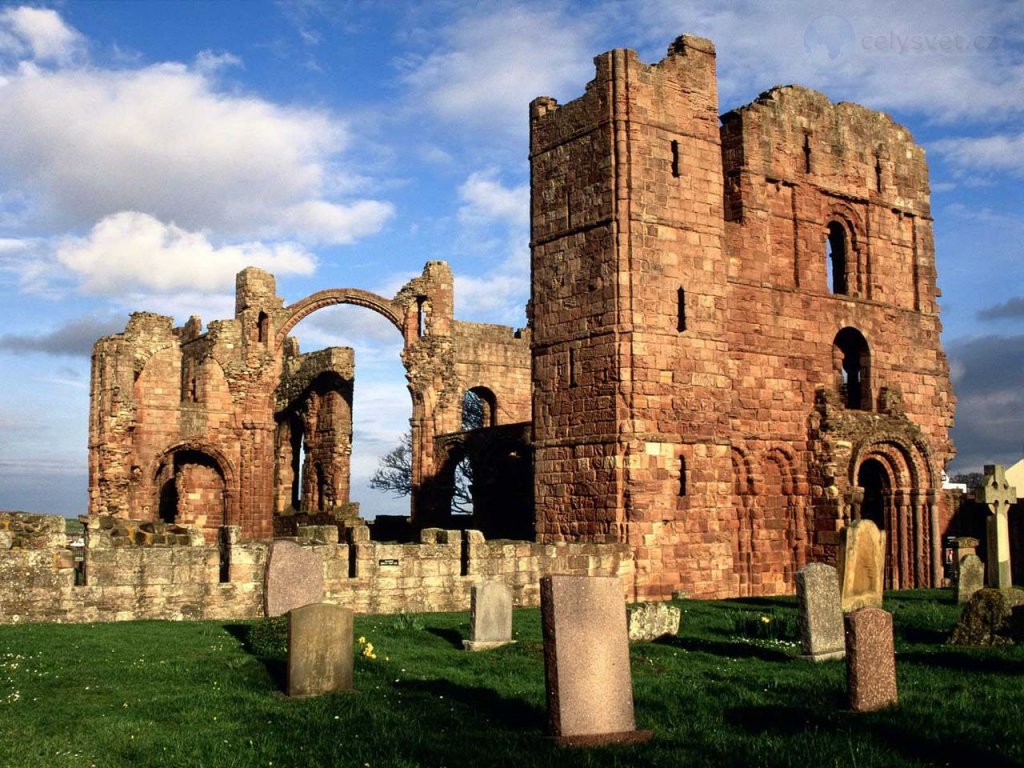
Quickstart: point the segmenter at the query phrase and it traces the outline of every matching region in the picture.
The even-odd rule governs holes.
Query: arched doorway
[[[899,544],[892,525],[893,517],[893,495],[892,490],[893,484],[888,472],[880,460],[873,458],[869,458],[861,463],[857,476],[857,484],[862,490],[863,494],[860,507],[860,519],[872,521],[887,537],[885,550],[886,554],[884,573],[884,587],[889,590],[893,585],[893,559],[892,554],[893,546]]]
[[[211,454],[199,449],[183,447],[170,452],[159,464],[155,476],[157,494],[156,505],[159,519],[167,523],[195,526],[203,529],[206,540],[211,543],[216,542],[219,528],[225,524],[226,494],[227,486],[222,466]]]

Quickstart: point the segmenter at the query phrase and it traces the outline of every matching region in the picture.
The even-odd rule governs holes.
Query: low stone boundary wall
[[[184,532],[176,526],[103,518],[90,518],[85,533],[84,584],[76,586],[74,557],[62,543],[35,549],[0,548],[0,623],[116,621],[138,619],[249,619],[264,616],[264,595],[269,543],[240,541],[238,528],[223,528],[220,545],[206,544],[200,531]],[[501,580],[512,588],[516,606],[539,605],[539,578],[554,573],[621,576],[628,591],[632,589],[633,560],[626,544],[561,543],[548,545],[522,541],[486,541],[479,531],[424,530],[419,544],[397,544],[370,541],[368,527],[350,529],[347,543],[338,543],[334,526],[300,528],[294,541],[318,555],[324,567],[325,600],[362,613],[387,613],[468,610],[472,586],[486,580]]]

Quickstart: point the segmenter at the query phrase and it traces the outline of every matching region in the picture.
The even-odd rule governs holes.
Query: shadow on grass
[[[252,656],[263,665],[275,688],[280,691],[285,691],[287,684],[287,666],[286,659],[275,656],[269,656],[262,653],[252,643],[254,625],[238,624],[224,624],[223,629],[238,640],[245,652]]]
[[[1020,676],[1024,673],[1024,661],[984,655],[978,652],[985,649],[971,648],[964,648],[960,651],[946,650],[929,653],[919,652],[901,653],[897,656],[900,663],[911,663],[947,669],[960,673],[985,673]],[[964,653],[967,649],[976,653]]]
[[[732,598],[727,601],[726,605],[743,605],[762,608],[796,608],[795,599],[791,596],[776,596],[774,597],[752,597]]]
[[[773,705],[751,706],[728,708],[723,716],[726,722],[752,735],[760,735],[768,732],[788,736],[800,734],[814,726],[827,730],[834,728],[811,707],[790,707]],[[848,705],[845,697],[838,693],[828,698],[835,700],[828,702],[838,710],[844,708]]]
[[[489,688],[465,686],[442,679],[415,681],[404,681],[395,687],[428,697],[432,703],[440,699],[456,702],[474,713],[474,717],[481,717],[488,721],[496,728],[518,732],[526,730],[543,732],[546,725],[546,712],[522,700],[506,698]]]
[[[898,638],[908,643],[932,645],[943,645],[950,635],[949,631],[915,627],[896,627],[896,634]]]
[[[979,765],[988,768],[1019,768],[1019,762],[1010,759],[994,750],[980,747],[977,741],[960,741],[951,733],[950,738],[941,740],[921,738],[919,733],[910,731],[881,721],[877,726],[870,729],[878,739],[886,742],[912,764],[959,766]]]
[[[792,657],[784,652],[747,643],[726,642],[675,636],[665,636],[653,642],[680,648],[689,651],[696,651],[733,658],[755,658],[767,661],[789,661]]]
[[[459,650],[463,650],[463,635],[457,630],[449,628],[437,627],[425,627],[426,631],[446,641],[455,648]]]

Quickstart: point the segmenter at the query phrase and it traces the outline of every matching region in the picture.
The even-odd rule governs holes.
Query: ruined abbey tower
[[[646,66],[631,50],[615,50],[596,57],[596,76],[581,97],[564,105],[543,97],[531,104],[533,405],[536,529],[540,540],[627,541],[635,556],[637,596],[667,597],[677,590],[702,598],[791,592],[795,572],[807,562],[834,558],[839,531],[853,515],[874,519],[888,534],[887,582],[894,587],[930,586],[940,578],[939,538],[947,517],[940,489],[940,472],[953,453],[949,437],[954,401],[940,335],[927,170],[923,150],[888,116],[796,86],[773,88],[748,105],[719,117],[713,43],[685,35],[674,42],[662,62]]]
[[[435,261],[390,299],[355,288],[328,288],[286,306],[271,275],[251,267],[238,275],[235,318],[174,328],[171,318],[137,312],[123,333],[98,341],[94,352],[90,433],[90,517],[119,532],[117,518],[196,528],[211,549],[209,572],[228,580],[249,579],[258,595],[261,575],[235,568],[242,547],[266,547],[280,518],[315,512],[347,521],[335,549],[337,590],[379,607],[457,606],[473,577],[507,572],[527,601],[543,572],[621,574],[633,599],[762,595],[792,592],[796,571],[810,561],[834,562],[840,532],[850,519],[871,518],[887,533],[887,587],[937,586],[941,577],[940,538],[950,518],[939,478],[953,451],[949,436],[955,402],[941,345],[927,170],[923,150],[888,116],[796,86],[773,88],[748,105],[719,116],[714,45],[684,35],[656,65],[643,64],[632,50],[615,50],[596,57],[596,75],[579,98],[563,105],[542,97],[530,105],[532,205],[530,327],[520,330],[458,321],[451,269]],[[433,541],[443,555],[379,555],[350,497],[351,407],[359,366],[347,348],[301,354],[291,329],[311,312],[342,302],[382,314],[401,336],[410,397],[412,533]],[[451,510],[455,467],[464,460],[473,468],[473,516],[456,519]],[[483,421],[468,430],[461,411],[468,392],[483,403]],[[147,524],[135,543],[151,547],[157,526]],[[396,583],[398,571],[434,581]],[[526,544],[485,544],[485,539],[534,539]]]

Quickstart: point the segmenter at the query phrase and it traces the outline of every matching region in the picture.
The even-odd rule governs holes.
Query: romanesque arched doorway
[[[862,462],[857,475],[857,484],[862,490],[860,513],[861,519],[870,520],[889,537],[886,548],[885,577],[884,582],[885,588],[892,588],[893,580],[893,549],[891,545],[900,543],[893,539],[891,532],[894,516],[892,487],[893,482],[886,467],[879,459],[871,458]]]
[[[850,467],[850,482],[854,489],[855,514],[862,519],[871,519],[886,535],[885,587],[889,589],[921,588],[932,585],[939,562],[938,519],[938,500],[935,490],[937,473],[933,469],[926,449],[921,442],[892,435],[884,438],[864,441],[855,451]]]

